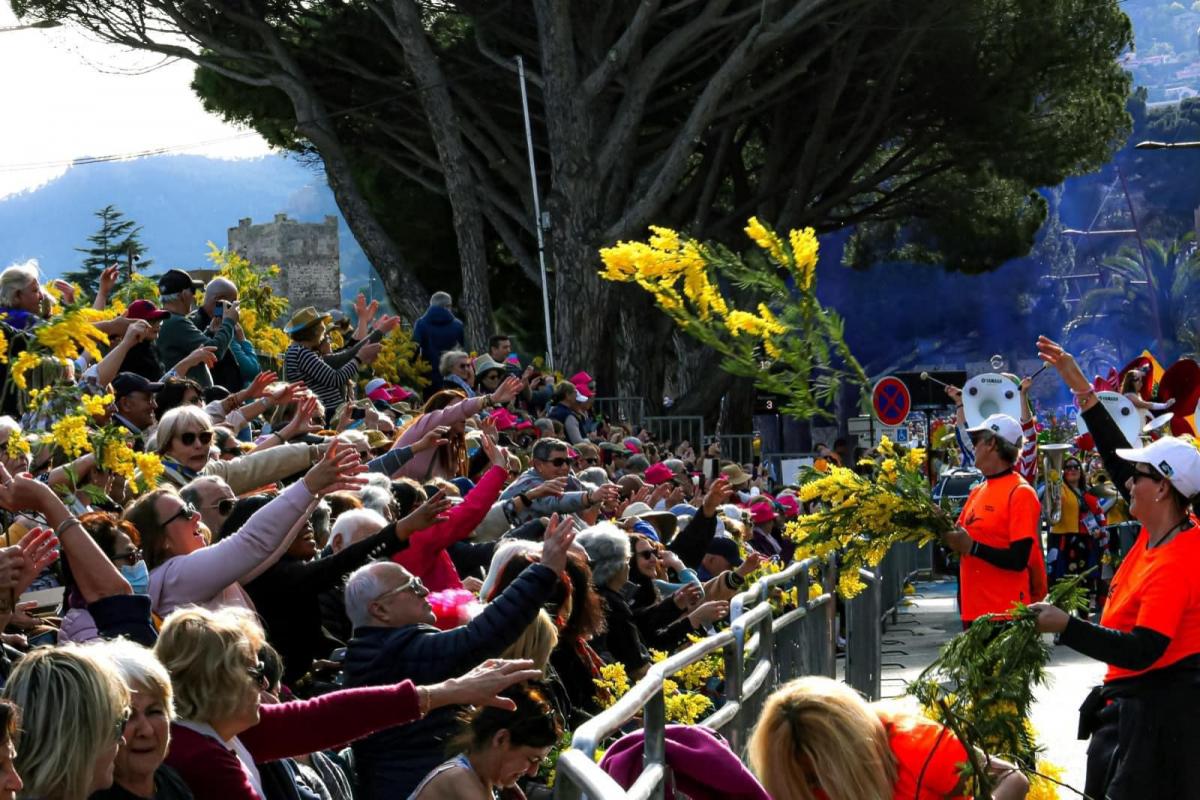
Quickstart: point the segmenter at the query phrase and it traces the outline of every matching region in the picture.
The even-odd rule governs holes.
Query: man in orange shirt
[[[1030,603],[1041,598],[1031,597],[1029,578],[1026,571],[1039,531],[1041,510],[1036,490],[1013,469],[1023,445],[1021,424],[1007,414],[993,414],[976,427],[968,429],[975,451],[976,465],[985,477],[984,482],[972,490],[959,516],[957,528],[944,536],[944,543],[960,555],[960,608],[964,629],[980,616],[990,613],[1006,619],[1014,603]]]

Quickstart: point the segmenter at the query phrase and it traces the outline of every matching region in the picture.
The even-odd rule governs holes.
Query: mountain
[[[274,155],[242,160],[222,160],[193,155],[162,155],[145,158],[74,166],[60,177],[40,187],[0,199],[0,266],[36,257],[44,274],[52,278],[78,266],[82,256],[73,249],[84,246],[98,224],[93,212],[111,203],[144,228],[141,237],[155,263],[152,272],[177,266],[186,269],[207,267],[207,242],[227,246],[227,228],[236,226],[241,218],[250,217],[257,223],[268,222],[279,212],[301,221],[322,221],[327,214],[341,217],[321,171],[286,156]],[[344,295],[355,292],[368,282],[370,264],[342,220],[340,224],[340,246]]]

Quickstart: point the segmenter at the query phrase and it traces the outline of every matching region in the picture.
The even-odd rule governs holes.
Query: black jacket
[[[446,632],[422,623],[395,628],[365,627],[356,629],[348,648],[345,667],[346,687],[385,685],[408,679],[421,686],[460,676],[489,658],[497,657],[530,625],[543,605],[552,598],[558,577],[552,570],[540,564],[531,564],[469,624]],[[458,732],[457,707],[442,707],[421,720],[375,733],[353,744],[360,798],[407,798],[427,773],[446,759],[448,741]]]
[[[371,560],[389,557],[405,547],[407,543],[397,540],[394,522],[372,536],[347,546],[339,552],[325,557],[304,561],[285,555],[271,567],[245,586],[264,624],[269,641],[279,653],[284,664],[283,683],[292,684],[308,672],[314,659],[327,658],[332,650],[341,646],[344,642],[326,633],[321,624],[321,593],[340,584],[348,573]]]
[[[631,680],[635,672],[651,662],[648,650],[642,639],[634,618],[633,613],[623,595],[605,586],[598,586],[597,590],[604,601],[606,608],[606,633],[592,641],[593,648],[610,662],[617,661],[623,664]]]

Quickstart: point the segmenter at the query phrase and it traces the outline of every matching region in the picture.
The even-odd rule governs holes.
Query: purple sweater
[[[300,479],[252,515],[236,533],[216,543],[183,555],[173,557],[151,570],[149,590],[154,614],[164,618],[176,608],[185,605],[199,605],[212,609],[233,605],[255,610],[252,601],[237,582],[246,575],[277,559],[285,550],[284,544],[302,524],[317,500]]]

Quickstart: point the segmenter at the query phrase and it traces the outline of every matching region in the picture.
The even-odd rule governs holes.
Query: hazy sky
[[[7,1],[0,0],[0,151],[0,197],[39,185],[66,171],[69,162],[79,158],[134,153],[168,146],[174,151],[230,158],[258,156],[268,152],[268,146],[257,134],[229,125],[206,113],[189,87],[193,67],[187,62],[165,63],[153,54],[128,51],[97,41],[72,26],[45,30],[2,31],[6,27],[18,24]]]

